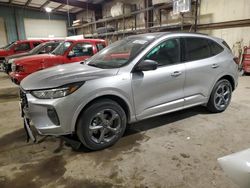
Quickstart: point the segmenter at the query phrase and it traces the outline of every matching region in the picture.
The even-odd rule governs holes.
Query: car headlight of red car
[[[15,63],[12,63],[11,69],[12,67],[12,72],[24,72],[24,66],[20,65],[16,65]]]

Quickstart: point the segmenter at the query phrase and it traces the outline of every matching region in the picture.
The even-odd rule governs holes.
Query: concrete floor
[[[226,176],[219,166],[216,160],[219,157],[239,151],[250,147],[250,96],[250,76],[245,76],[240,78],[239,85],[233,96],[231,105],[224,113],[218,114],[211,114],[203,107],[198,107],[146,120],[134,125],[116,145],[108,149],[96,152],[88,152],[83,148],[77,152],[66,146],[60,147],[60,140],[56,138],[50,137],[44,138],[39,136],[39,142],[35,144],[25,142],[25,134],[22,128],[22,121],[19,115],[17,98],[4,95],[1,96],[0,105],[0,187],[29,187],[33,188],[40,187],[82,187],[86,188],[95,187],[159,187],[182,188],[230,188],[237,187]],[[2,82],[9,82],[6,79]],[[4,79],[1,77],[0,83]]]

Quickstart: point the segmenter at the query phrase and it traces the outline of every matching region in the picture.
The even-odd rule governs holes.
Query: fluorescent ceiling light
[[[45,7],[45,11],[49,13],[50,12],[52,11],[52,8],[48,7]]]

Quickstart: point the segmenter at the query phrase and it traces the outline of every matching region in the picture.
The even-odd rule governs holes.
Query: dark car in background
[[[10,71],[11,73],[11,66],[14,60],[18,58],[23,57],[39,54],[47,54],[53,51],[60,43],[60,41],[52,41],[48,42],[42,43],[37,46],[28,52],[26,52],[5,57],[5,60],[3,62],[3,67],[4,71],[8,74]]]

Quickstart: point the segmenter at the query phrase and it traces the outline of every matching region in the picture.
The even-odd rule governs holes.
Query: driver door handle
[[[183,73],[179,71],[176,71],[172,73],[171,76],[173,77],[177,77],[181,75]]]

